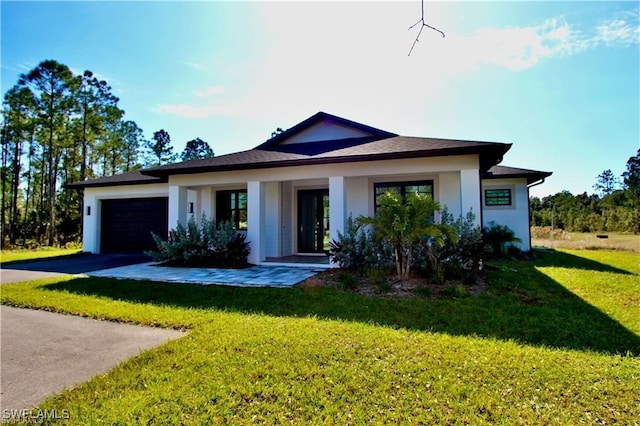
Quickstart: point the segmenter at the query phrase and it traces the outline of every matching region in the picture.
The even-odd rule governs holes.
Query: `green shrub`
[[[350,290],[357,288],[358,284],[358,282],[356,278],[351,274],[347,272],[340,272],[336,277],[341,286],[345,289]]]
[[[503,257],[505,253],[505,249],[507,245],[510,245],[515,242],[520,242],[521,240],[515,236],[515,232],[506,225],[501,225],[491,221],[489,223],[489,227],[485,227],[483,234],[483,238],[486,243],[492,250],[492,254],[496,257]]]
[[[371,230],[366,230],[357,224],[350,214],[345,224],[344,234],[338,231],[338,238],[330,242],[330,246],[329,257],[342,268],[357,272],[363,272],[370,268],[376,268],[385,269],[391,263],[393,258],[391,246],[384,241],[376,242],[374,241]]]
[[[414,294],[421,297],[429,297],[433,296],[434,293],[433,288],[425,285],[418,285],[414,290]]]
[[[386,279],[379,281],[376,284],[377,289],[378,293],[386,293],[390,292],[393,288],[392,284]]]
[[[171,230],[167,242],[155,234],[152,234],[159,251],[150,251],[144,252],[156,261],[170,266],[193,267],[207,267],[240,268],[248,265],[247,259],[250,251],[249,245],[246,241],[246,236],[234,230],[231,223],[223,222],[216,226],[215,221],[208,219],[203,213],[199,225],[193,216],[189,219],[186,227],[178,223],[175,229]]]
[[[460,216],[455,221],[445,205],[441,213],[440,224],[452,228],[455,232],[445,234],[441,245],[433,244],[428,238],[424,238],[421,248],[416,257],[418,267],[424,276],[429,278],[433,282],[442,282],[446,279],[461,279],[466,271],[471,271],[477,274],[480,270],[486,247],[480,227],[475,224],[475,216],[471,210],[464,216]],[[431,252],[424,248],[431,245]]]
[[[465,298],[470,296],[469,292],[468,291],[463,285],[459,284],[457,285],[447,287],[443,290],[443,294],[450,297],[455,298]]]

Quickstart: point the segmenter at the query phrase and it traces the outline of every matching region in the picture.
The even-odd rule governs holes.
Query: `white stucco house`
[[[348,216],[374,215],[378,197],[385,192],[429,194],[455,216],[464,215],[472,209],[480,226],[492,221],[509,226],[522,241],[519,246],[524,250],[530,250],[529,217],[529,187],[543,182],[551,173],[502,166],[498,165],[512,144],[401,136],[329,114],[320,112],[253,149],[207,159],[183,162],[75,183],[69,186],[84,190],[83,249],[89,252],[135,252],[155,248],[150,232],[164,235],[179,222],[185,224],[191,214],[198,218],[203,214],[218,220],[230,220],[239,231],[246,233],[251,246],[250,263],[283,262],[293,256],[326,256],[329,241],[342,231]]]

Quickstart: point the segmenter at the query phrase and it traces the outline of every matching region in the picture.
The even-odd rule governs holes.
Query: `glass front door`
[[[329,194],[327,189],[322,189],[318,190],[302,190],[298,191],[298,252],[303,253],[315,253],[328,252],[329,248]]]

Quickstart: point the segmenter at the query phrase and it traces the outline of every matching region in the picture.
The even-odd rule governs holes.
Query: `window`
[[[485,206],[511,206],[512,202],[511,189],[507,188],[502,188],[498,189],[485,189]]]
[[[413,194],[424,195],[429,195],[433,200],[433,181],[429,180],[424,181],[398,182],[374,183],[375,199],[375,206],[376,212],[380,204],[380,197],[387,193],[398,195],[404,199],[408,196]]]
[[[247,230],[247,191],[245,190],[216,191],[216,215],[217,223],[228,221],[232,223],[235,230]]]

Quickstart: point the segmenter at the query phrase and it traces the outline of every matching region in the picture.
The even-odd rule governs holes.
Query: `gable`
[[[374,134],[355,127],[342,124],[335,121],[329,118],[325,118],[320,121],[281,141],[279,145],[288,145],[315,142],[356,138],[370,137]]]

